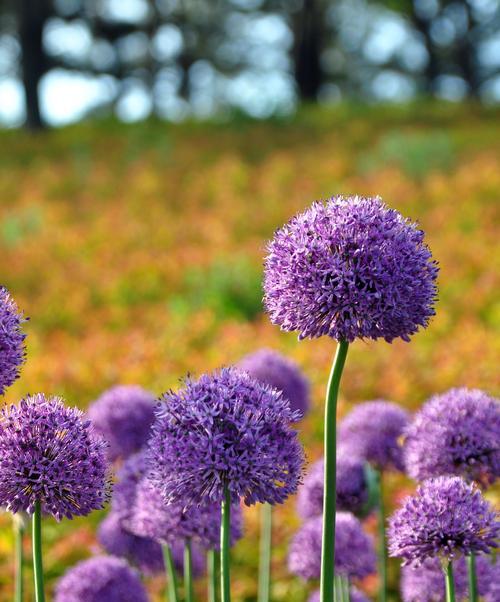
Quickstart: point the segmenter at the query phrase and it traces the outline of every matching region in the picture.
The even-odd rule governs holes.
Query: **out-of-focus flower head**
[[[5,287],[0,287],[0,395],[4,394],[6,388],[9,386],[19,377],[20,369],[26,358],[25,345],[25,333],[22,331],[21,326],[25,319],[19,311],[15,302]]]
[[[275,233],[274,239],[268,244],[268,254],[265,261],[264,303],[272,322],[287,331],[299,331],[299,338],[314,338],[327,335],[337,340],[374,339],[382,338],[389,342],[399,337],[406,341],[422,327],[426,327],[430,319],[435,313],[437,265],[424,241],[424,233],[413,223],[394,210],[387,207],[380,198],[350,197],[336,196],[324,203],[316,202],[304,212],[297,215]]]

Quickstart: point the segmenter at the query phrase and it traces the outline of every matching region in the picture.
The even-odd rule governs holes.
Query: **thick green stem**
[[[15,544],[15,596],[14,598],[15,602],[23,602],[24,578],[24,565],[23,544],[25,528],[23,515],[19,514],[13,515],[13,521]]]
[[[208,598],[208,602],[216,602],[217,598],[217,588],[218,570],[218,566],[220,561],[219,554],[216,550],[210,549],[207,553],[207,576]]]
[[[454,582],[452,562],[448,560],[448,563],[445,569],[445,575],[446,597],[446,602],[455,602],[455,587]]]
[[[272,506],[269,504],[262,504],[260,512],[261,518],[260,543],[259,568],[258,602],[269,602],[270,592],[270,571],[272,540]]]
[[[192,556],[191,543],[190,539],[185,540],[184,553],[184,586],[185,598],[186,602],[193,602],[194,598],[193,582],[192,563]]]
[[[43,571],[42,548],[42,527],[41,522],[42,520],[41,505],[39,501],[37,501],[32,519],[32,536],[33,558],[34,577],[35,587],[35,598],[36,602],[45,602]]]
[[[385,514],[383,494],[383,475],[381,471],[375,470],[377,489],[378,527],[378,557],[379,579],[379,602],[386,602],[387,598],[387,553],[386,544],[385,521]]]
[[[175,571],[172,554],[169,546],[165,544],[162,546],[165,568],[167,579],[167,586],[166,590],[167,596],[167,602],[178,602],[177,583],[176,573]]]
[[[231,503],[229,490],[226,484],[224,495],[224,499],[221,506],[221,541],[220,545],[221,553],[221,598],[222,602],[230,602],[231,598],[230,589],[230,503]]]
[[[321,602],[334,602],[335,584],[334,574],[335,560],[335,529],[336,507],[336,423],[337,401],[341,377],[347,355],[348,341],[339,341],[335,357],[332,366],[328,383],[325,404],[324,460],[324,490],[323,513],[322,553],[321,570],[321,592],[320,596]]]
[[[470,554],[472,555],[467,556],[468,577],[469,589],[469,598],[470,602],[477,602],[478,600],[477,578],[476,569],[475,554]]]

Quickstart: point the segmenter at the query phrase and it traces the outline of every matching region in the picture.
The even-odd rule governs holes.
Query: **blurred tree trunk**
[[[43,29],[50,12],[48,0],[18,0],[19,35],[22,52],[22,77],[26,101],[26,126],[30,129],[36,130],[45,127],[41,116],[39,100],[39,83],[46,69],[46,62],[42,43]]]
[[[321,66],[321,53],[323,49],[323,21],[322,0],[303,0],[301,9],[296,12],[293,17],[294,41],[293,54],[295,79],[300,99],[308,101],[316,101],[319,90],[324,81],[324,75]]]
[[[420,33],[428,55],[428,59],[424,74],[425,80],[425,92],[431,95],[435,94],[435,83],[437,78],[440,74],[440,69],[439,58],[437,54],[436,49],[431,37],[431,30],[432,20],[420,16],[417,10],[415,10],[415,2],[412,2],[412,20],[415,27]]]

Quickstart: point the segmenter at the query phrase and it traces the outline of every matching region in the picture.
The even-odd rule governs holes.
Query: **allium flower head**
[[[112,510],[124,520],[128,520],[131,516],[136,494],[137,486],[147,473],[148,467],[146,452],[144,449],[127,458],[116,474],[116,482],[114,486],[112,502]]]
[[[364,513],[368,499],[368,488],[364,463],[340,449],[337,455],[337,485],[336,490],[337,510],[342,511],[347,511],[357,514]],[[306,519],[322,515],[323,511],[324,469],[324,460],[320,459],[312,465],[299,489],[297,499],[297,511],[302,518]]]
[[[403,567],[401,575],[401,593],[403,602],[446,602],[445,583],[442,566],[438,559],[426,559],[420,567],[408,566]],[[496,584],[500,584],[500,561],[495,562],[491,556],[481,555],[475,558],[477,578],[478,593],[485,602],[497,602],[499,598],[494,596]],[[468,574],[465,559],[461,557],[453,561],[453,570],[456,598],[458,602],[466,602],[468,598]]]
[[[370,602],[366,595],[355,587],[350,587],[349,598],[351,602]],[[320,590],[316,590],[309,596],[308,602],[321,602],[320,594]]]
[[[292,410],[300,411],[301,417],[305,416],[310,406],[309,389],[309,382],[305,377],[297,364],[279,353],[270,349],[262,349],[244,357],[238,364],[238,368],[249,373],[251,377],[282,392],[284,397],[290,402],[290,406]]]
[[[364,532],[360,521],[351,514],[346,512],[339,512],[336,517],[335,550],[335,574],[361,579],[376,571],[376,556],[371,538]],[[320,578],[321,567],[322,516],[307,521],[295,535],[289,547],[288,566],[290,571],[306,580]]]
[[[88,414],[96,429],[109,443],[109,458],[114,461],[119,458],[126,458],[144,446],[149,436],[151,425],[154,419],[155,399],[153,395],[139,386],[124,385],[112,387],[101,395],[88,409]]]
[[[492,484],[500,475],[500,401],[476,389],[457,388],[433,397],[423,406],[407,429],[404,450],[406,468],[409,475],[419,481],[427,478],[449,474],[461,476],[467,480],[474,480],[484,485]]]
[[[203,375],[198,381],[188,380],[180,391],[165,394],[158,409],[149,445],[150,479],[162,492],[168,502],[198,505],[211,501],[220,503],[224,498],[224,492],[226,485],[235,504],[242,497],[247,505],[259,502],[280,503],[296,491],[301,479],[304,452],[290,423],[298,419],[298,412],[293,412],[280,392],[256,381],[247,374],[234,368],[227,368],[210,375]]]
[[[370,463],[378,469],[392,469],[403,470],[402,449],[399,441],[409,420],[409,413],[400,406],[394,403],[381,400],[375,400],[357,405],[341,422],[339,426],[339,439],[340,443],[350,455],[356,455],[360,458]]]
[[[123,559],[105,556],[97,556],[81,562],[69,570],[59,581],[56,587],[54,602],[148,602],[148,597],[145,589],[137,573]]]
[[[126,527],[135,534],[144,537],[152,538],[162,543],[171,543],[191,539],[208,549],[218,549],[220,542],[220,504],[210,502],[197,507],[193,505],[186,507],[180,504],[167,504],[161,491],[146,478],[138,483],[135,494],[135,498],[130,517],[125,523]],[[231,545],[242,536],[242,514],[239,504],[233,504],[231,511]]]
[[[109,484],[105,441],[95,434],[91,425],[80,410],[66,407],[60,397],[46,398],[42,393],[24,398],[18,406],[4,407],[0,414],[0,505],[12,512],[22,511],[33,513],[36,501],[40,501],[43,512],[58,518],[88,515],[93,510],[102,508],[108,497]]]
[[[383,338],[389,342],[399,337],[407,341],[421,327],[426,327],[430,318],[435,312],[437,266],[424,242],[424,233],[395,210],[388,208],[379,198],[349,197],[332,197],[327,203],[315,202],[308,210],[296,216],[277,232],[269,245],[265,266],[264,288],[265,292],[264,303],[272,322],[287,331],[299,331],[299,338],[314,338],[326,335],[338,340],[371,339]]]
[[[143,573],[149,575],[158,573],[164,570],[163,556],[161,547],[159,543],[151,539],[137,536],[124,529],[121,518],[116,512],[110,512],[100,524],[98,529],[97,536],[98,541],[105,551],[112,555],[124,558],[139,569]]]
[[[390,518],[388,531],[390,555],[403,558],[403,564],[419,565],[427,558],[438,557],[442,559],[449,560],[457,556],[475,553],[489,553],[491,549],[496,547],[495,541],[500,532],[500,525],[495,512],[476,486],[467,483],[458,477],[438,477],[424,482],[417,490],[416,495],[407,497],[402,506]]]
[[[20,369],[25,360],[25,348],[24,343],[26,335],[21,331],[21,325],[25,320],[6,288],[0,286],[0,395],[3,395],[5,389],[13,383],[18,378]]]

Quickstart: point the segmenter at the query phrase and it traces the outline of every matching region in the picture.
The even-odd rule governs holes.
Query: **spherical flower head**
[[[160,544],[152,539],[136,536],[124,528],[122,524],[121,518],[116,512],[110,512],[100,524],[98,529],[97,536],[98,541],[105,551],[113,555],[127,559],[130,563],[138,568],[144,574],[150,575],[162,572],[164,569],[162,550]]]
[[[397,404],[381,400],[374,400],[357,405],[341,422],[339,426],[339,442],[348,454],[361,458],[380,470],[394,469],[403,470],[402,448],[400,444],[400,439],[409,419],[409,413]]]
[[[123,521],[131,517],[133,507],[135,503],[136,492],[138,483],[144,478],[147,473],[148,467],[147,457],[145,448],[126,459],[116,474],[116,482],[114,486],[112,502],[112,508],[113,512],[119,515]]]
[[[342,511],[348,511],[358,515],[365,512],[368,499],[368,486],[366,478],[365,466],[362,460],[345,453],[341,448],[337,455],[337,485],[336,490],[337,510]],[[304,478],[304,482],[299,489],[297,499],[297,512],[304,519],[323,515],[324,467],[324,459],[322,458],[313,464]]]
[[[438,559],[427,559],[419,567],[409,566],[403,567],[401,575],[401,593],[403,602],[446,602],[445,582],[442,565]],[[496,602],[499,598],[492,597],[495,593],[496,584],[500,584],[500,561],[494,561],[491,556],[481,555],[475,558],[476,568],[478,593],[486,602]],[[465,602],[469,599],[467,566],[464,558],[461,557],[453,561],[453,572],[456,597],[458,602]]]
[[[299,331],[299,338],[314,338],[327,335],[337,340],[374,339],[382,338],[389,342],[400,337],[406,341],[421,327],[425,327],[435,312],[437,266],[424,242],[424,233],[395,210],[388,208],[379,198],[349,197],[336,196],[324,203],[316,202],[306,211],[296,216],[277,232],[268,246],[268,254],[265,261],[264,292],[264,304],[272,321],[286,331]]]
[[[123,560],[118,558],[105,556],[97,556],[81,562],[69,570],[58,582],[55,592],[54,602],[148,602],[148,597],[145,589],[137,573]]]
[[[365,594],[355,587],[350,587],[349,598],[351,602],[370,602]],[[316,590],[308,597],[308,602],[321,602],[320,594],[320,590]]]
[[[292,410],[299,411],[302,418],[308,412],[310,405],[310,390],[309,383],[296,363],[277,352],[270,349],[262,349],[244,357],[238,364],[238,368],[249,373],[251,377],[282,392],[284,397],[289,401]]]
[[[12,384],[19,376],[20,368],[24,362],[26,356],[24,343],[26,335],[22,331],[21,326],[25,319],[19,311],[15,302],[5,287],[0,287],[0,395],[4,394],[6,388]]]
[[[0,415],[0,505],[12,512],[24,511],[30,514],[34,511],[36,501],[41,503],[42,512],[54,516],[58,521],[63,517],[83,516],[103,507],[108,498],[110,486],[106,456],[107,443],[95,433],[90,423],[79,409],[66,407],[61,398],[37,394],[23,399],[18,406],[3,407]]]
[[[375,572],[376,568],[376,556],[371,538],[364,532],[360,521],[351,514],[346,512],[341,512],[336,514],[335,552],[335,574],[361,579]],[[321,567],[322,517],[320,516],[308,520],[295,535],[289,547],[288,566],[290,571],[306,580],[319,578]]]
[[[408,474],[413,478],[420,481],[429,478],[449,474],[461,476],[467,480],[474,480],[485,486],[494,482],[500,475],[500,401],[491,397],[478,389],[455,388],[443,394],[434,396],[423,406],[407,429],[404,450],[405,463]]]
[[[292,411],[280,392],[256,381],[247,374],[234,368],[225,368],[218,372],[202,376],[198,381],[188,380],[180,391],[165,394],[158,408],[149,445],[150,479],[162,492],[167,502],[188,505],[201,505],[209,502],[222,503],[226,486],[233,502],[237,504],[242,497],[248,506],[257,502],[274,504],[283,502],[296,491],[301,479],[304,456],[297,434],[289,424],[298,419],[298,413]]]
[[[153,395],[139,386],[128,385],[130,386],[114,386],[100,396],[88,409],[88,415],[97,430],[109,443],[109,457],[113,461],[119,458],[126,458],[144,446],[149,436],[151,425],[154,419],[155,399]]]
[[[184,506],[180,504],[167,504],[162,492],[145,477],[139,483],[136,488],[135,499],[130,518],[125,522],[127,528],[137,535],[154,539],[162,543],[172,544],[177,541],[193,540],[206,549],[218,549],[220,544],[220,533],[221,513],[219,504],[211,502],[198,506]],[[242,536],[242,513],[239,504],[233,504],[231,510],[231,526],[230,539],[231,545]]]
[[[500,523],[495,512],[475,485],[467,483],[459,477],[438,477],[424,482],[417,490],[415,495],[407,497],[401,508],[394,513],[389,522],[389,551],[391,556],[401,557],[404,564],[420,565],[425,559],[437,557],[445,561],[461,555],[467,555],[473,553],[489,553],[496,545],[496,540],[500,532]]]

